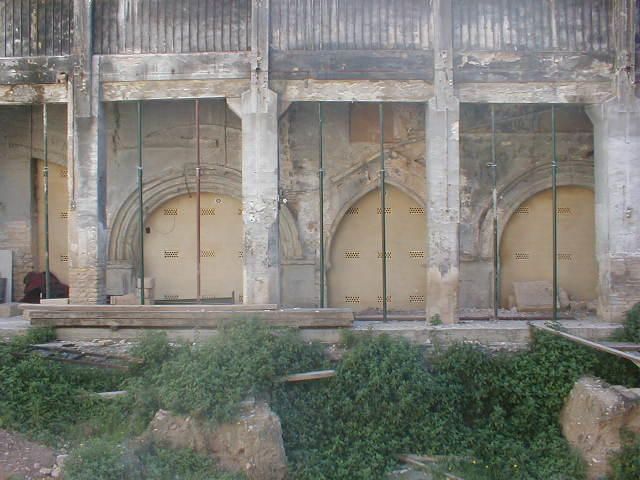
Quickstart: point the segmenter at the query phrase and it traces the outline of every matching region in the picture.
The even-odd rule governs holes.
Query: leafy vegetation
[[[170,345],[165,334],[145,334],[133,353],[144,361],[126,375],[56,364],[24,351],[27,344],[45,340],[49,332],[33,331],[29,336],[0,347],[0,427],[16,429],[53,442],[57,439],[84,444],[74,452],[66,471],[69,480],[146,478],[153,479],[232,479],[192,452],[175,452],[152,445],[142,446],[129,443],[143,430],[158,407],[218,422],[230,420],[237,412],[239,402],[249,396],[266,398],[282,419],[285,442],[293,479],[336,480],[380,479],[395,465],[397,453],[444,455],[451,461],[440,466],[472,480],[584,479],[584,466],[562,437],[557,416],[576,379],[590,373],[616,384],[640,386],[636,367],[548,334],[537,334],[529,350],[518,353],[492,353],[478,346],[458,345],[426,355],[423,350],[398,338],[349,335],[345,338],[346,354],[336,366],[336,378],[300,384],[288,384],[278,381],[284,375],[329,367],[320,347],[303,342],[293,331],[270,329],[256,322],[240,321],[222,329],[218,335],[204,343]],[[614,460],[615,480],[637,479],[639,441],[633,440]],[[88,393],[116,389],[128,389],[128,396],[106,402]]]
[[[242,476],[219,471],[211,459],[189,450],[174,450],[160,447],[152,444],[127,448],[129,446],[115,442],[99,438],[90,440],[74,451],[65,464],[65,479],[70,480],[114,480],[137,479],[162,480],[241,480]]]
[[[612,456],[611,462],[612,472],[610,480],[627,480],[640,478],[640,435],[635,435],[631,432],[622,432],[623,436],[624,445],[622,450]]]

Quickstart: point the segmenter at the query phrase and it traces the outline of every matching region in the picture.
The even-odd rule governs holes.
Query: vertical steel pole
[[[200,106],[199,99],[195,99],[195,104],[196,143],[196,196],[197,194],[196,203],[197,212],[196,223],[196,244],[197,264],[196,295],[197,303],[201,303],[201,166],[200,143]]]
[[[143,198],[143,113],[142,102],[137,100],[137,153],[138,157],[137,162],[137,176],[138,198],[139,244],[140,257],[139,259],[140,285],[140,304],[145,305],[145,279],[144,256],[144,221]]]
[[[553,268],[553,321],[557,321],[558,285],[558,261],[557,238],[557,171],[558,173],[556,126],[556,114],[555,105],[551,105],[552,129],[552,203],[553,213],[552,218]]]
[[[44,238],[45,246],[45,298],[51,298],[51,282],[50,259],[50,242],[49,219],[49,173],[48,150],[48,108],[46,102],[43,105],[43,113],[42,117],[43,121],[43,141],[44,163],[43,173],[44,205]]]
[[[324,212],[324,135],[323,131],[324,125],[323,107],[322,102],[318,102],[319,130],[319,168],[318,172],[319,182],[319,230],[320,276],[320,308],[324,308],[325,304],[325,260],[324,237],[324,220],[323,216]]]
[[[379,103],[379,110],[380,136],[380,187],[381,195],[380,199],[381,209],[382,251],[382,293],[383,315],[383,320],[386,321],[388,314],[387,291],[387,259],[386,236],[386,204],[385,175],[384,134],[384,116],[383,103]]]
[[[491,130],[492,134],[491,141],[491,151],[492,159],[489,165],[491,167],[493,188],[492,192],[493,210],[493,287],[493,310],[494,319],[498,320],[499,298],[499,249],[498,226],[497,191],[497,170],[496,147],[495,109],[494,105],[491,105]]]

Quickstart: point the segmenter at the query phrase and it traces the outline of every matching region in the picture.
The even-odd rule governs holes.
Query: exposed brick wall
[[[70,302],[74,304],[83,304],[87,305],[94,304],[103,304],[106,302],[105,285],[106,279],[104,266],[91,266],[87,267],[70,267],[69,271],[70,287]]]
[[[34,269],[33,258],[31,251],[31,229],[30,220],[26,219],[21,221],[9,221],[2,224],[3,235],[0,238],[0,249],[12,250],[13,254],[13,294],[12,298],[15,302],[22,297],[24,292],[23,280],[26,274]]]

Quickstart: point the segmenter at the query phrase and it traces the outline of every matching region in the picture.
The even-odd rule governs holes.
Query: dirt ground
[[[3,430],[0,430],[0,480],[23,480],[51,478],[50,473],[56,462],[56,451],[45,446],[35,443],[29,441],[21,435]]]

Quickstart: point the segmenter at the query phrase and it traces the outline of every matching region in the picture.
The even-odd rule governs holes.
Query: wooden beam
[[[316,380],[322,379],[331,378],[336,376],[336,370],[324,370],[322,371],[316,371],[297,374],[288,375],[282,379],[283,382],[292,383],[297,383]]]
[[[4,58],[0,59],[0,85],[27,84],[33,83],[38,84],[54,84],[63,80],[66,82],[66,76],[71,74],[72,66],[71,57],[67,56],[52,56],[48,57],[26,57]]]
[[[433,96],[433,85],[423,80],[323,80],[309,79],[311,80],[272,80],[271,85],[273,90],[277,92],[283,101],[300,101],[371,102],[385,101],[400,102],[426,102]]]
[[[250,57],[248,52],[216,52],[212,53],[180,54],[116,55],[100,55],[101,71],[101,80],[108,82],[141,81],[152,80],[179,80],[246,79],[250,78]]]
[[[613,74],[614,57],[611,53],[551,52],[503,52],[499,51],[489,52],[470,51],[464,52],[457,51],[455,55],[453,64],[455,81],[459,83],[468,82],[577,82],[581,81],[596,82],[611,81]]]
[[[614,93],[611,81],[605,82],[532,82],[522,83],[508,82],[486,83],[459,83],[455,85],[460,102],[473,103],[551,103],[563,104],[567,103],[590,104],[600,103],[612,97]]]
[[[27,84],[5,85],[0,85],[0,105],[38,104],[49,103],[66,103],[68,96],[67,83],[62,84]]]
[[[334,50],[330,51],[271,51],[271,79],[311,79],[334,80],[338,79],[405,80],[418,80],[433,81],[433,53],[429,50],[396,50],[392,51],[380,50]]]
[[[249,79],[220,79],[216,80],[174,80],[152,81],[106,82],[102,84],[102,100],[106,102],[140,100],[184,99],[238,97],[249,88]]]

